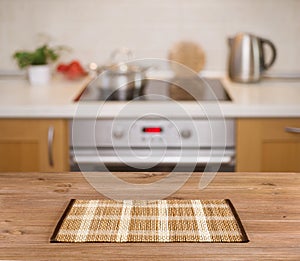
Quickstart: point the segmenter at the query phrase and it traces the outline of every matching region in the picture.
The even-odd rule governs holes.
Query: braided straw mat
[[[150,201],[142,200],[125,200],[121,201],[105,200],[78,200],[72,199],[56,228],[50,242],[249,242],[239,218],[230,201],[226,199],[224,200],[154,200]]]

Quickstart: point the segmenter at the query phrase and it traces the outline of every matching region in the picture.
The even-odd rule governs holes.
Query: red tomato
[[[75,60],[74,60],[68,64],[59,64],[57,68],[58,73],[59,72],[62,72],[66,77],[72,80],[83,76],[87,74],[81,65],[79,61]]]
[[[68,69],[72,69],[82,73],[84,73],[84,70],[79,62],[75,61],[74,61],[70,63],[69,66],[70,68]]]
[[[57,71],[60,72],[66,72],[67,71],[69,66],[65,64],[62,63],[57,66]]]
[[[68,72],[67,70],[66,74],[69,79],[75,79],[80,77],[86,74],[85,73],[85,72],[81,65],[76,61],[74,61],[69,64]]]

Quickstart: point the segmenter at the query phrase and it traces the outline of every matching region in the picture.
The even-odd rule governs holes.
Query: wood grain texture
[[[27,260],[130,260],[182,260],[186,259],[205,260],[300,260],[300,173],[219,173],[211,183],[203,190],[197,189],[202,173],[194,173],[181,189],[169,196],[168,199],[230,199],[236,209],[249,237],[250,243],[128,243],[50,244],[49,240],[57,222],[71,198],[86,199],[102,199],[106,198],[91,187],[81,173],[0,173],[0,259]],[[167,173],[114,173],[126,181],[137,184],[145,182],[149,183],[166,177]],[[117,195],[127,192],[121,190],[114,184],[105,178],[105,173],[92,173],[102,179],[104,185]],[[179,177],[185,173],[175,173]]]
[[[0,171],[11,172],[19,171],[26,172],[34,171],[49,172],[69,171],[69,168],[68,120],[56,119],[47,120],[41,119],[0,119]],[[49,162],[48,139],[48,130],[50,126],[54,128],[53,148],[52,152],[53,158],[53,166],[51,166]]]
[[[236,171],[276,172],[300,172],[300,134],[286,132],[285,127],[291,127],[300,128],[300,119],[237,119],[237,136],[236,149],[237,153],[236,164]]]
[[[205,63],[205,54],[202,47],[197,43],[188,41],[182,41],[174,44],[171,48],[168,55],[168,59],[172,61],[174,61],[180,64],[182,64],[197,73],[201,71],[204,67]],[[181,68],[177,66],[173,66],[171,63],[171,67],[178,77],[178,75],[185,75]]]

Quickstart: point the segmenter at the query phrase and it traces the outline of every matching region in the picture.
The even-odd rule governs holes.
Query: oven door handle
[[[106,164],[118,164],[122,163],[133,164],[153,163],[162,164],[178,164],[176,163],[185,164],[195,164],[195,161],[193,157],[170,157],[166,156],[161,158],[157,157],[141,158],[123,157],[121,158],[113,156],[104,156],[82,155],[73,155],[73,162],[80,164],[101,164],[99,163]],[[205,164],[209,163],[214,164],[232,164],[234,161],[234,156],[201,156],[197,157],[196,164]]]

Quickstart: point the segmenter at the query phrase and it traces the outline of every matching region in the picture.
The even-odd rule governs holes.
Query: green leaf
[[[18,65],[20,68],[24,68],[32,64],[33,60],[33,56],[32,53],[27,52],[23,51],[25,52],[17,52],[14,54],[14,58],[17,60],[18,64]]]
[[[33,58],[32,65],[43,65],[47,63],[46,55],[45,51],[45,47],[44,46],[42,47],[37,49],[33,54]]]
[[[40,47],[39,47],[34,51],[33,52],[25,51],[19,51],[15,53],[14,53],[13,57],[17,60],[18,65],[20,68],[24,68],[31,65],[44,65],[50,63],[48,62],[56,61],[59,57],[61,51],[67,50],[67,48],[59,46],[55,48],[49,48],[48,45],[44,45]]]

